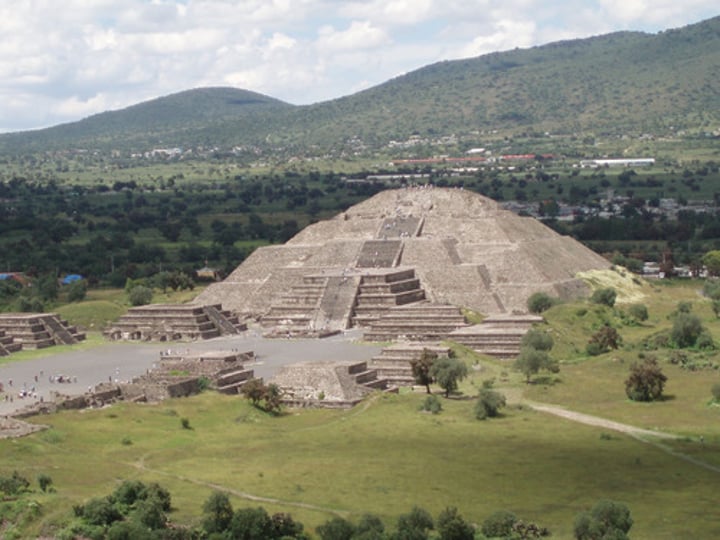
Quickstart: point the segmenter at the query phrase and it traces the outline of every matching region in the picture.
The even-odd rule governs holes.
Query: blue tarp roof
[[[82,275],[76,274],[70,274],[66,276],[61,280],[62,285],[63,284],[69,284],[83,279]]]

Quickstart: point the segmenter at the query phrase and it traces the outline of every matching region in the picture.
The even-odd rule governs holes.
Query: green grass
[[[507,509],[550,528],[556,538],[569,538],[574,516],[603,497],[628,503],[636,522],[633,538],[710,538],[720,533],[720,524],[704,517],[714,512],[717,476],[636,440],[523,409],[511,408],[499,419],[481,422],[473,419],[471,400],[443,400],[444,411],[437,416],[418,413],[417,407],[424,397],[423,393],[381,396],[350,411],[297,410],[276,418],[255,410],[239,398],[207,393],[193,398],[173,400],[155,406],[124,404],[101,410],[64,413],[40,419],[52,429],[23,439],[0,442],[4,470],[17,469],[33,479],[42,472],[51,476],[58,493],[41,496],[45,520],[55,521],[69,514],[71,505],[112,490],[122,479],[133,478],[159,482],[171,490],[178,521],[197,524],[202,503],[213,487],[281,500],[279,504],[262,503],[270,512],[288,511],[312,529],[335,513],[354,518],[367,511],[379,514],[388,524],[416,503],[436,514],[447,505],[456,505],[469,520],[479,522],[496,510]],[[232,495],[235,507],[261,504]],[[188,418],[194,430],[183,430],[178,418]],[[706,450],[720,450],[720,441],[707,441]],[[299,508],[296,503],[319,506],[327,511]]]

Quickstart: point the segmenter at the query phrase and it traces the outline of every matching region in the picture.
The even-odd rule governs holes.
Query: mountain
[[[629,131],[662,134],[682,129],[695,131],[717,129],[720,117],[720,16],[699,23],[655,34],[623,32],[485,55],[477,58],[435,63],[350,96],[307,106],[294,106],[254,93],[224,87],[192,90],[49,129],[0,136],[0,152],[24,152],[48,148],[147,149],[153,145],[230,147],[250,144],[268,150],[325,152],[344,149],[349,143],[378,148],[391,140],[403,140],[412,135],[436,136],[494,130],[511,133],[515,130],[544,132],[619,135]]]

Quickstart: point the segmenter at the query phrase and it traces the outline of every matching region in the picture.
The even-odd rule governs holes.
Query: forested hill
[[[214,126],[236,120],[245,123],[262,122],[262,117],[270,111],[291,109],[295,106],[258,93],[227,87],[217,87],[188,90],[148,101],[119,110],[96,114],[81,121],[64,124],[40,130],[0,135],[0,150],[41,151],[45,149],[86,148],[108,149],[112,148],[141,150],[162,144],[193,147],[214,144],[212,133]],[[207,138],[203,137],[202,132],[210,132]]]
[[[357,145],[373,148],[414,135],[426,136],[459,135],[492,130],[618,135],[628,132],[662,134],[684,130],[695,132],[719,130],[720,120],[720,16],[694,25],[655,34],[621,32],[585,39],[559,42],[537,47],[494,53],[471,59],[442,62],[427,66],[357,94],[309,106],[292,106],[264,96],[234,89],[207,89],[184,92],[111,113],[105,113],[74,123],[38,131],[0,136],[0,152],[22,152],[61,147],[131,150],[146,150],[156,144],[184,146],[231,146],[252,144],[267,151],[325,152]]]

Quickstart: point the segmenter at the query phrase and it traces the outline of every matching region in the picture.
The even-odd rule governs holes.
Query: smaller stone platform
[[[370,323],[370,328],[364,334],[363,340],[379,342],[403,340],[410,341],[441,341],[448,338],[451,333],[458,329],[469,326],[459,307],[445,304],[436,304],[429,302],[419,302],[403,306],[393,307]]]
[[[62,344],[73,345],[86,338],[84,334],[54,313],[1,313],[0,318],[0,356],[22,349],[39,349]]]
[[[247,329],[246,324],[239,322],[238,318],[228,311],[222,309],[221,305],[161,304],[132,307],[104,334],[110,339],[117,340],[156,341],[190,341],[210,339],[223,335],[237,334]]]
[[[466,346],[481,354],[504,360],[513,359],[519,355],[521,342],[523,337],[533,325],[544,322],[543,317],[536,315],[499,315],[486,318],[481,324],[460,328],[452,332],[447,338],[451,340]]]
[[[283,393],[282,403],[289,406],[305,407],[350,408],[358,403],[373,391],[397,392],[397,388],[389,384],[387,380],[379,378],[376,370],[369,368],[366,362],[304,362],[285,366],[269,381],[280,387]]]

